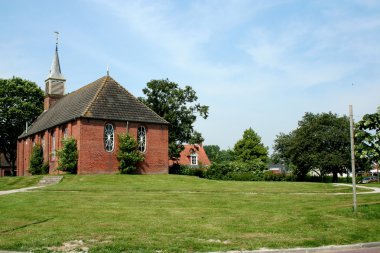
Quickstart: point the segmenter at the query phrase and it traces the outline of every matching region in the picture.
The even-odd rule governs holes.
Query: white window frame
[[[190,156],[190,164],[193,165],[198,165],[198,154],[196,153],[192,153]],[[193,159],[195,159],[195,163],[194,164]]]
[[[143,126],[139,126],[137,130],[137,134],[138,150],[143,153],[145,153],[147,149],[147,132],[145,127]]]
[[[114,126],[110,123],[106,123],[104,127],[104,147],[107,152],[112,152],[114,149],[115,144],[114,133]]]

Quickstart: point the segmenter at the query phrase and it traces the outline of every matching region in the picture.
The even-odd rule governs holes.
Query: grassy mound
[[[279,182],[240,182],[214,181],[192,177],[172,175],[108,175],[76,176],[66,175],[61,183],[33,192],[0,196],[0,249],[17,250],[33,250],[37,252],[68,251],[70,247],[89,248],[90,252],[174,252],[244,250],[266,248],[311,247],[324,245],[376,241],[380,229],[375,223],[380,219],[380,205],[379,196],[375,194],[363,195],[358,196],[359,210],[358,216],[352,214],[352,195],[337,195],[333,193],[350,193],[349,187],[336,187],[331,184]]]

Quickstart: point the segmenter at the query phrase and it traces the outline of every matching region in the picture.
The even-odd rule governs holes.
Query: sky
[[[375,112],[380,103],[380,0],[332,0],[328,1],[284,0],[196,0],[188,1],[152,0],[148,1],[104,0],[0,0],[0,78],[21,77],[35,82],[44,90],[44,81],[48,75],[54,54],[56,38],[54,32],[59,31],[59,54],[62,73],[67,80],[66,91],[71,92],[105,75],[108,65],[112,77],[137,97],[143,96],[142,90],[150,80],[167,78],[183,87],[188,84],[197,92],[199,104],[210,106],[208,119],[198,118],[194,128],[205,137],[204,145],[219,145],[222,149],[232,148],[241,137],[244,131],[250,127],[261,137],[264,144],[272,150],[273,141],[280,132],[287,133],[297,128],[298,122],[306,112],[319,113],[330,111],[339,115],[348,115],[349,104],[353,104],[354,120],[358,122],[364,114]]]

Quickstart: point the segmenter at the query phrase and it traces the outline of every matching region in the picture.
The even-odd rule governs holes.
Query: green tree
[[[147,83],[147,87],[143,89],[143,92],[146,96],[146,98],[139,98],[141,101],[163,118],[170,123],[169,128],[169,158],[175,160],[179,158],[181,152],[184,148],[183,143],[188,143],[194,135],[194,129],[193,125],[197,118],[197,114],[205,119],[208,117],[208,106],[202,105],[196,102],[198,98],[195,91],[189,86],[185,86],[185,89],[180,88],[178,84],[167,79],[162,80],[153,80]]]
[[[33,82],[16,77],[9,79],[0,79],[0,152],[4,154],[6,160],[11,166],[13,176],[15,173],[15,165],[17,149],[17,138],[22,133],[25,128],[26,123],[30,124],[43,112],[43,102],[44,94],[42,90]]]
[[[293,171],[295,170],[295,165],[292,163],[291,158],[290,148],[292,143],[293,137],[293,132],[288,133],[290,134],[281,133],[277,135],[275,141],[274,139],[273,152],[271,156],[271,161],[274,163],[281,164],[286,167],[285,168],[286,170]]]
[[[63,141],[63,147],[62,149],[57,151],[58,161],[58,170],[68,172],[72,174],[76,174],[77,172],[78,157],[77,144],[75,139],[71,137],[69,138],[65,138]]]
[[[380,106],[377,112],[373,114],[368,114],[364,115],[362,119],[356,124],[355,139],[356,148],[356,153],[359,159],[359,160],[363,160],[379,164],[380,160]]]
[[[290,163],[290,154],[289,150],[292,138],[292,133],[287,134],[283,133],[279,133],[281,134],[277,135],[275,141],[274,139],[273,152],[271,158],[274,163],[283,163],[288,166]]]
[[[117,154],[117,158],[119,162],[119,168],[121,173],[123,174],[132,173],[136,171],[137,169],[137,165],[138,163],[143,161],[144,157],[142,153],[138,150],[138,146],[137,142],[132,136],[127,133],[128,134],[124,134],[118,135],[119,145],[119,150]]]
[[[233,151],[229,149],[225,150],[219,149],[221,148],[217,145],[206,145],[205,144],[204,149],[208,157],[211,162],[217,162],[217,163],[221,162],[232,161],[234,160]]]
[[[261,161],[265,163],[268,161],[268,148],[264,146],[264,145],[261,141],[261,137],[251,128],[248,129],[243,132],[243,138],[236,143],[234,147],[234,151],[235,159],[239,161],[245,162],[254,161]]]
[[[30,159],[30,163],[29,172],[33,175],[47,174],[46,173],[44,164],[43,151],[42,146],[39,144],[35,144],[35,145],[32,150],[32,153]]]
[[[291,138],[286,142],[289,146],[286,153],[290,160],[296,167],[295,173],[298,179],[303,179],[308,172],[312,170],[320,174],[321,178],[328,173],[332,173],[334,182],[338,181],[338,173],[346,172],[350,164],[350,144],[349,121],[347,116],[340,117],[330,112],[321,114],[305,113],[303,118],[298,124],[298,128],[291,133]]]
[[[189,144],[202,144],[204,141],[204,139],[200,132],[196,131],[194,131],[189,141],[188,140]]]

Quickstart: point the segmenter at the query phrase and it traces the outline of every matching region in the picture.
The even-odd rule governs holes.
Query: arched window
[[[104,132],[104,146],[106,151],[108,152],[112,152],[114,148],[114,128],[112,124],[108,123],[105,125]]]
[[[141,126],[138,128],[137,135],[138,147],[139,151],[144,152],[146,152],[146,131],[145,127]]]
[[[56,145],[55,132],[52,132],[51,139],[52,137],[51,143],[52,141],[51,148],[52,160],[55,160],[56,156]]]
[[[66,128],[68,127],[64,128],[63,133],[63,137],[65,140],[68,136],[68,128]]]

